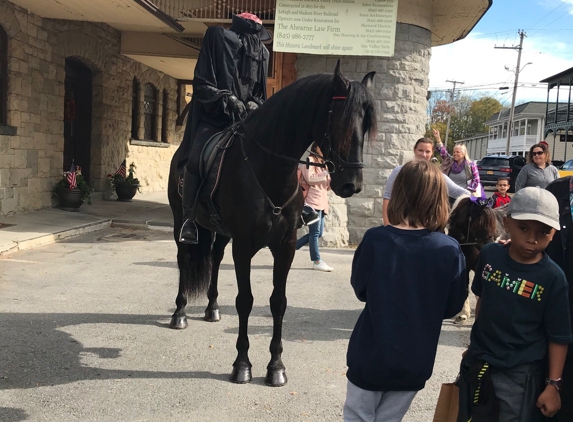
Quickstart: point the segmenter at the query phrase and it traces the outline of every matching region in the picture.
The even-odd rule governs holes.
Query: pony
[[[230,379],[233,383],[248,383],[253,378],[249,359],[248,320],[253,304],[250,279],[252,257],[263,247],[268,246],[273,256],[273,290],[270,300],[273,328],[270,350],[271,357],[264,382],[271,386],[282,386],[288,381],[282,359],[282,323],[287,305],[286,290],[287,277],[295,254],[296,236],[303,204],[303,195],[298,183],[297,170],[301,157],[313,141],[319,145],[331,175],[331,190],[344,199],[362,191],[363,145],[366,138],[377,136],[375,101],[369,91],[375,72],[368,73],[361,82],[347,80],[342,73],[338,62],[333,74],[312,75],[301,79],[280,90],[234,128],[234,140],[225,150],[225,161],[221,166],[216,189],[209,197],[199,195],[196,219],[199,241],[197,245],[182,244],[177,240],[183,222],[181,198],[178,193],[178,168],[180,148],[176,151],[171,162],[168,190],[169,203],[174,217],[174,236],[177,247],[177,260],[179,271],[179,285],[175,310],[170,323],[171,328],[182,329],[188,326],[185,310],[188,299],[207,293],[208,302],[204,319],[213,322],[220,320],[217,285],[219,268],[226,246],[232,237],[232,253],[238,289],[236,304],[239,321],[239,330],[236,345],[237,353]],[[218,212],[216,225],[211,212],[213,203]]]
[[[459,243],[466,260],[466,272],[468,283],[468,296],[461,311],[455,318],[454,323],[463,324],[470,317],[471,313],[469,299],[470,271],[475,271],[479,261],[480,250],[485,244],[490,243],[502,238],[505,234],[503,219],[506,213],[507,206],[505,206],[494,209],[484,202],[480,203],[472,200],[469,196],[464,195],[456,200],[452,208],[448,222],[447,231],[448,235],[456,239]]]

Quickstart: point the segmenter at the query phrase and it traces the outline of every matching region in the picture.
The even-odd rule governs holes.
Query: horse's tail
[[[212,262],[211,248],[213,235],[210,231],[198,226],[199,243],[196,245],[189,245],[178,242],[179,235],[183,222],[182,200],[179,194],[178,188],[179,180],[179,173],[177,166],[181,151],[179,148],[172,157],[168,186],[168,197],[174,220],[174,230],[173,235],[178,248],[177,257],[177,261],[180,273],[180,284],[179,288],[180,292],[185,292],[189,299],[204,295],[208,290],[211,278]]]
[[[206,294],[211,282],[212,268],[212,232],[197,225],[198,231],[199,244],[193,245],[186,245],[178,243],[178,263],[180,271],[180,282],[189,299],[196,299]],[[180,260],[181,253],[187,255]]]

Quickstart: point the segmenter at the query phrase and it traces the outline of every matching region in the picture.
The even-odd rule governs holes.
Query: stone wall
[[[382,224],[382,198],[387,178],[394,167],[413,158],[413,145],[425,132],[429,64],[431,53],[431,32],[415,25],[397,23],[396,42],[394,56],[388,58],[319,56],[299,54],[296,63],[298,78],[317,73],[333,73],[337,59],[341,59],[341,69],[347,78],[360,81],[367,72],[376,71],[372,92],[378,108],[378,138],[366,142],[364,150],[364,185],[361,193],[345,200],[331,196],[331,214],[325,221],[325,232],[322,245],[335,246],[343,246],[349,243],[359,243],[367,229]]]
[[[108,185],[107,174],[114,172],[125,157],[136,162],[138,174],[143,183],[142,191],[166,190],[169,161],[181,137],[175,133],[177,80],[120,54],[121,33],[108,25],[83,22],[43,19],[5,0],[0,0],[0,24],[8,34],[8,126],[0,126],[0,215],[33,210],[52,205],[51,190],[62,174],[64,142],[64,127],[65,59],[73,56],[92,70],[93,98],[92,105],[91,158],[91,184],[97,191],[105,191]],[[143,102],[143,89],[146,83],[152,83],[158,91],[158,138],[161,132],[162,92],[166,90],[168,97],[168,145],[150,142],[131,143],[132,79],[138,78],[141,88],[140,98]],[[140,118],[140,131],[142,135],[143,118]]]

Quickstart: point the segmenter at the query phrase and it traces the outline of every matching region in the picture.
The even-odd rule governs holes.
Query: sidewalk
[[[2,256],[22,250],[28,249],[52,243],[59,240],[103,229],[111,225],[132,228],[145,228],[169,230],[173,225],[172,215],[168,203],[167,192],[144,193],[138,193],[132,202],[122,202],[114,200],[104,200],[102,194],[95,193],[92,197],[92,205],[83,204],[78,212],[63,211],[58,208],[52,208],[0,218],[0,255]]]

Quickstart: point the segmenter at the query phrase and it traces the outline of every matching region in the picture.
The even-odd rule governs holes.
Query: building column
[[[382,223],[382,197],[388,176],[395,167],[409,161],[413,156],[413,147],[416,141],[425,134],[429,64],[431,53],[431,34],[429,30],[410,24],[397,23],[394,57],[329,56],[298,54],[296,64],[298,78],[318,73],[333,73],[337,60],[341,59],[341,70],[347,78],[360,81],[367,72],[376,71],[372,92],[378,108],[378,138],[367,141],[364,147],[364,184],[362,193],[343,200],[331,194],[330,199],[331,213],[325,221],[326,225],[323,244],[330,246],[344,246],[350,243],[359,243],[366,231]]]

